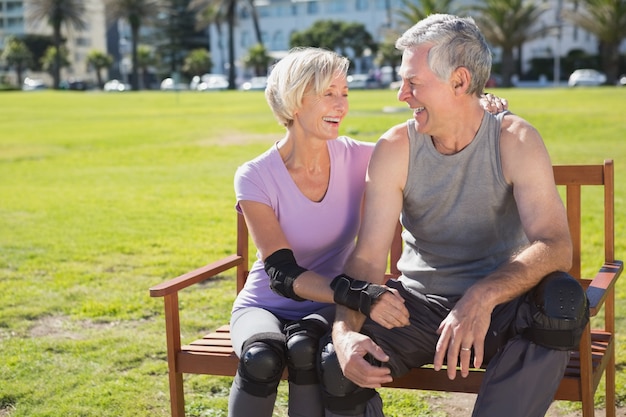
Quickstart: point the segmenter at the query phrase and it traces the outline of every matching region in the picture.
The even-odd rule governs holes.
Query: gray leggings
[[[263,308],[248,307],[237,311],[232,315],[230,323],[232,344],[236,354],[240,356],[243,343],[252,336],[261,333],[283,333],[284,326],[288,321],[282,320]],[[228,417],[272,417],[276,396],[276,392],[267,397],[255,397],[245,392],[233,381],[229,398]],[[298,385],[289,382],[289,405],[288,416],[293,417],[321,417],[325,415],[321,402],[321,391],[318,384],[304,385]],[[335,308],[334,304],[304,318],[314,318],[328,324],[329,329],[334,317]]]

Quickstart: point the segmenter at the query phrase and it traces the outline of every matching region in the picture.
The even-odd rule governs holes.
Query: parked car
[[[90,87],[89,83],[83,80],[77,79],[70,79],[68,80],[64,80],[60,82],[60,89],[68,90],[85,91],[89,89]]]
[[[176,83],[174,79],[170,77],[163,79],[160,85],[160,90],[187,90],[188,88],[187,84],[185,83],[180,82]]]
[[[222,74],[216,74],[208,73],[201,76],[194,76],[192,80],[189,85],[189,90],[204,91],[226,90],[230,85],[226,76]]]
[[[116,79],[112,79],[112,80],[106,82],[103,87],[103,90],[109,92],[120,92],[127,91],[131,90],[131,86],[129,84],[125,83]]]
[[[244,82],[241,86],[241,90],[248,91],[265,91],[267,84],[267,77],[263,76],[252,77],[249,81]]]
[[[347,76],[348,87],[351,89],[362,89],[379,88],[380,84],[373,75],[366,74],[353,74]]]
[[[580,86],[596,86],[604,84],[606,81],[606,75],[594,69],[578,69],[573,72],[570,76],[567,84],[571,87]]]
[[[43,81],[39,79],[29,78],[31,77],[26,77],[23,82],[22,89],[24,91],[32,91],[46,89],[47,87]]]

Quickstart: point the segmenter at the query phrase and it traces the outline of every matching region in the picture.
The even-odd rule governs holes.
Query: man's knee
[[[361,388],[344,376],[336,356],[330,333],[328,333],[320,342],[321,349],[319,358],[320,362],[319,368],[320,382],[322,385],[324,407],[336,414],[343,415],[358,415],[364,413],[368,400],[373,397],[377,392],[373,389]]]
[[[307,319],[294,322],[286,327],[287,364],[289,371],[289,381],[298,385],[318,384],[317,365],[320,339],[328,330],[328,324],[314,319]]]
[[[276,391],[286,362],[285,358],[286,354],[285,341],[283,334],[269,333],[262,333],[254,336],[246,341],[243,346],[236,377],[236,382],[242,390],[251,395],[259,397],[265,397]]]
[[[558,350],[571,350],[577,348],[583,331],[589,320],[589,310],[588,301],[584,290],[575,278],[564,272],[555,272],[546,276],[530,293],[529,297],[532,319],[530,326],[524,333],[525,337],[539,345]]]

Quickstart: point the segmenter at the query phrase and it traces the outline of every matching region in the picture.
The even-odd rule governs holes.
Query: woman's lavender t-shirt
[[[374,144],[355,141],[347,137],[341,137],[327,142],[331,163],[330,178],[327,191],[322,201],[315,203],[302,194],[292,179],[275,145],[263,154],[239,167],[235,175],[235,188],[237,203],[243,200],[253,201],[269,205],[274,211],[299,265],[328,278],[329,283],[334,277],[342,272],[343,266],[354,245],[360,222],[361,206],[364,191],[366,170]],[[283,319],[295,320],[320,309],[326,304],[310,301],[297,302],[274,293],[270,288],[267,274],[257,251],[257,258],[252,267],[245,286],[234,301],[233,312],[240,308],[254,306],[264,308]]]

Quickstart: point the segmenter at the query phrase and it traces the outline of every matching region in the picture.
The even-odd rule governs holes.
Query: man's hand
[[[456,368],[460,363],[461,377],[467,377],[469,373],[471,352],[474,351],[474,368],[480,367],[484,358],[484,341],[491,322],[491,310],[487,308],[476,298],[467,293],[456,305],[440,325],[438,331],[440,335],[436,348],[434,363],[434,370],[442,369],[445,357],[447,361],[447,373],[450,380],[456,378]]]
[[[386,362],[389,358],[379,346],[375,344],[371,338],[357,332],[351,331],[333,331],[333,341],[338,361],[345,376],[353,382],[358,385],[365,388],[379,388],[384,383],[391,382],[392,378],[390,374],[390,369],[384,366],[380,367],[371,365],[364,357],[369,354],[375,359],[381,362]]]
[[[397,290],[392,288],[388,288],[388,291],[378,298],[371,309],[370,316],[371,319],[380,325],[388,329],[396,327],[403,327],[409,325],[409,313],[404,304],[404,300]]]

